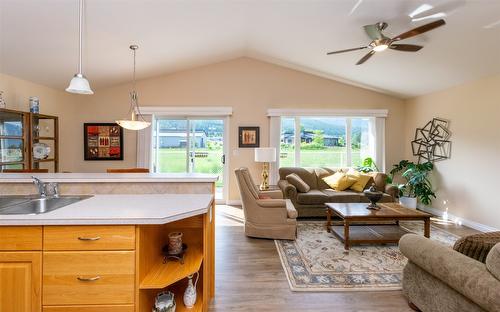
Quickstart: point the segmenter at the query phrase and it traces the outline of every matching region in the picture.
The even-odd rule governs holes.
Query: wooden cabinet
[[[0,311],[5,312],[41,312],[41,267],[42,265],[41,252],[35,251],[33,252],[0,252]]]
[[[53,116],[0,108],[0,171],[7,170],[14,172],[17,170],[22,170],[34,171],[42,169],[51,172],[58,172],[59,169],[58,116]],[[36,158],[32,150],[41,144],[49,147],[50,151],[46,157]]]
[[[177,304],[177,311],[208,311],[208,303],[213,298],[214,270],[213,256],[214,252],[214,235],[213,204],[209,213],[195,216],[160,225],[53,226],[0,226],[0,312],[151,312],[156,294],[167,289],[175,293]],[[176,261],[165,261],[162,249],[168,242],[168,233],[179,231],[184,232],[183,241],[188,246],[183,263]],[[193,308],[187,309],[182,302],[182,297],[187,281],[186,277],[198,271],[200,275],[198,286],[198,300]]]

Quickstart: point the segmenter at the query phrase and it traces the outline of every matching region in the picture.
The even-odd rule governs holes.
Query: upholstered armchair
[[[238,186],[240,190],[241,197],[245,220],[245,234],[250,237],[277,239],[286,239],[293,240],[296,238],[297,216],[297,212],[289,200],[282,199],[281,191],[274,191],[261,192],[256,186],[247,168],[240,168],[235,170]]]

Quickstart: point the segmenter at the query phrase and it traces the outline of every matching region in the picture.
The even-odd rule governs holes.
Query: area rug
[[[291,289],[295,291],[307,291],[311,292],[324,291],[368,291],[397,290],[401,289],[402,270],[407,261],[396,244],[380,245],[353,245],[347,253],[342,243],[331,233],[326,232],[323,221],[298,221],[298,233],[296,241],[274,240]],[[451,247],[459,237],[437,227],[431,224],[431,239],[438,242]],[[423,222],[410,221],[400,222],[401,226],[414,233],[423,235]]]

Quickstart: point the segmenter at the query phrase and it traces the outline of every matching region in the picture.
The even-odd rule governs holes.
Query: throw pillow
[[[358,192],[362,192],[365,188],[367,184],[370,180],[371,176],[362,173],[357,171],[356,170],[351,168],[346,174],[352,177],[357,180],[356,181],[351,187],[350,185],[350,189],[355,191]]]
[[[336,173],[330,176],[323,178],[323,181],[327,184],[333,189],[339,191],[343,191],[347,189],[353,185],[356,181],[356,179],[344,173],[340,172],[336,172]]]
[[[305,193],[309,191],[310,190],[310,186],[301,179],[297,174],[293,173],[286,176],[286,180],[291,184],[296,187],[297,191],[303,193]]]

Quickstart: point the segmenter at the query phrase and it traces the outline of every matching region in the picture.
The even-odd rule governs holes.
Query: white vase
[[[417,198],[403,196],[399,198],[399,201],[401,205],[407,208],[414,209],[418,208],[417,207]]]
[[[196,286],[198,281],[199,275],[198,271],[197,273],[196,271],[196,279],[193,285],[193,278],[194,274],[188,276],[188,285],[184,293],[183,300],[184,304],[186,308],[191,308],[195,305],[197,298]]]

